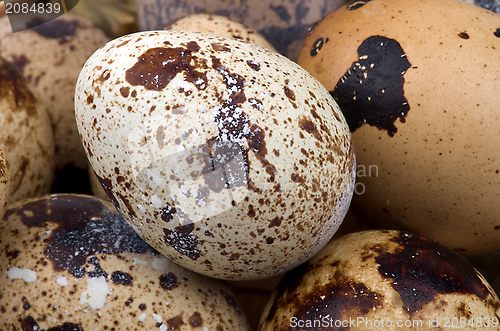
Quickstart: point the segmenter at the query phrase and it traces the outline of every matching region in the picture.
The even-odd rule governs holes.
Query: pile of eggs
[[[122,32],[119,19],[106,23],[122,33],[105,32],[83,17],[69,13],[47,23],[12,34],[7,16],[0,19],[0,151],[0,329],[22,330],[268,330],[357,328],[394,330],[448,327],[500,330],[500,302],[497,295],[499,236],[500,164],[498,154],[500,115],[492,96],[500,87],[500,16],[492,11],[460,0],[266,1],[258,5],[249,1],[161,1],[137,0],[137,29]]]

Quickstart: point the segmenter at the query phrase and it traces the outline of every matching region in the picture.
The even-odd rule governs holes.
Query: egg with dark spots
[[[357,155],[357,182],[351,210],[360,218],[374,227],[405,230],[433,238],[464,255],[474,255],[500,250],[499,222],[500,174],[497,143],[500,139],[500,112],[494,96],[500,88],[500,40],[499,36],[500,16],[483,8],[460,1],[398,0],[353,1],[354,2],[328,14],[310,32],[304,42],[298,62],[327,88],[342,110],[351,131]]]
[[[231,1],[211,0],[201,2],[197,0],[163,0],[159,1],[147,0],[138,0],[138,27],[143,31],[158,29],[179,19],[197,14],[207,14],[224,16],[241,23],[255,30],[267,40],[280,53],[296,62],[302,42],[311,26],[328,13],[347,3],[347,0],[263,0],[259,1],[247,0]]]
[[[57,173],[63,176],[66,171],[75,169],[86,170],[88,163],[80,141],[74,117],[74,91],[78,74],[88,57],[97,49],[110,40],[102,31],[87,20],[73,15],[69,13],[43,24],[24,30],[13,33],[8,16],[0,19],[0,55],[13,64],[26,79],[37,99],[40,107],[49,114],[54,138],[55,150],[54,163]],[[71,176],[69,180],[75,181]]]
[[[255,30],[237,21],[225,16],[200,13],[196,14],[193,14],[179,19],[172,24],[164,28],[166,30],[186,31],[206,33],[210,33],[222,36],[234,38],[254,43],[267,48],[271,50],[276,51],[274,47],[261,35]]]
[[[227,330],[250,331],[245,317],[230,288],[221,281],[199,275],[177,265],[157,252],[135,233],[110,202],[85,195],[60,194],[26,200],[8,206],[0,226],[0,326],[1,330],[125,330],[152,329],[183,331],[191,330],[196,327],[206,330]]]
[[[214,277],[228,279],[250,279],[263,278],[291,269],[308,259],[329,241],[343,220],[351,199],[354,185],[355,158],[347,123],[329,92],[300,66],[275,52],[252,43],[217,35],[169,30],[136,33],[112,41],[92,55],[81,72],[75,95],[76,116],[84,147],[99,181],[110,199],[141,236],[160,252],[189,269]],[[95,93],[96,85],[103,92],[99,95]],[[104,73],[110,78],[101,80]]]
[[[446,329],[448,324],[462,322],[462,328],[484,330],[486,320],[491,328],[498,329],[500,314],[500,303],[498,297],[483,276],[462,256],[434,240],[406,232],[394,230],[367,230],[349,234],[333,240],[308,262],[286,274],[282,279],[268,301],[261,318],[259,331],[275,331],[288,330],[292,327],[320,330],[347,329],[374,330],[417,330]]]

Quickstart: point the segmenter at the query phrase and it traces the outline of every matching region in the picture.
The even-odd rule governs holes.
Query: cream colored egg
[[[0,57],[0,142],[8,159],[12,179],[9,198],[6,200],[10,203],[31,197],[42,195],[48,193],[52,185],[54,174],[54,144],[52,128],[48,114],[39,104],[28,84],[22,76],[12,65]]]
[[[350,234],[332,241],[308,262],[289,273],[283,278],[267,304],[261,319],[259,331],[278,331],[295,329],[304,330],[338,330],[343,329],[366,330],[445,330],[453,328],[463,330],[500,330],[500,303],[498,297],[484,278],[467,260],[449,248],[433,240],[405,232],[384,230],[370,230]]]
[[[74,116],[74,91],[78,75],[88,57],[98,48],[110,40],[104,33],[85,19],[66,14],[56,19],[30,29],[13,33],[7,17],[0,19],[0,55],[13,64],[24,76],[28,81],[38,100],[41,108],[49,114],[54,132],[55,149],[55,165],[57,171],[67,167],[75,167],[79,169],[86,169],[87,160],[79,138]]]
[[[138,32],[137,21],[137,0],[87,0],[86,1],[72,2],[76,5],[71,10],[71,14],[83,17],[92,21],[95,25],[101,29],[109,36],[115,38],[129,33]]]
[[[4,149],[2,145],[0,145],[0,219],[2,219],[5,209],[10,193],[11,178],[11,174],[9,164],[5,154]]]
[[[81,136],[92,166],[107,194],[139,234],[158,250],[185,267],[207,275],[229,279],[246,279],[267,277],[294,267],[311,257],[333,236],[347,211],[353,191],[355,160],[348,128],[340,111],[326,89],[295,63],[276,53],[255,44],[209,34],[169,31],[155,31],[128,35],[110,42],[91,56],[82,71],[76,89],[76,117]]]
[[[196,32],[217,34],[222,36],[234,38],[254,43],[267,48],[271,50],[276,51],[272,45],[254,29],[248,27],[237,21],[224,16],[199,13],[186,16],[178,20],[174,23],[165,28],[165,30],[187,31]]]
[[[9,206],[0,225],[1,232],[0,239],[0,329],[5,330],[70,330],[74,331],[93,330],[174,330],[178,331],[199,330],[249,331],[246,319],[230,288],[221,281],[198,275],[179,266],[156,252],[134,232],[109,202],[88,196],[63,194],[28,200]]]
[[[500,139],[500,110],[495,96],[500,87],[500,16],[481,7],[454,0],[433,1],[429,0],[374,0],[355,2],[329,14],[315,26],[305,41],[298,63],[318,78],[333,95],[343,112],[352,131],[358,162],[358,181],[352,207],[359,217],[378,227],[407,230],[431,237],[464,254],[480,254],[500,249],[500,157],[498,143]]]

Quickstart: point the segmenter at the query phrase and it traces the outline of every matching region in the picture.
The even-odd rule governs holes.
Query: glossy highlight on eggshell
[[[317,252],[333,235],[345,216],[353,192],[355,160],[348,127],[343,116],[328,91],[299,66],[278,54],[255,44],[216,35],[173,31],[154,31],[129,35],[112,41],[95,53],[82,70],[75,96],[77,122],[87,154],[98,178],[110,199],[139,234],[156,249],[185,267],[210,276],[229,279],[247,279],[268,277],[296,266]]]

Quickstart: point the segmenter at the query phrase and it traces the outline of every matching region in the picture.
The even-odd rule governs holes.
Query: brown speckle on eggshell
[[[96,197],[101,199],[108,200],[108,197],[100,182],[91,166],[89,164],[88,171],[88,176],[90,184],[92,195]]]
[[[193,273],[175,264],[155,251],[135,233],[109,202],[88,196],[63,194],[28,200],[8,206],[4,219],[0,223],[0,294],[0,328],[4,330],[125,330],[152,329],[182,331],[197,328],[206,330],[249,331],[248,324],[230,288],[222,282]]]
[[[340,111],[327,91],[303,69],[281,55],[255,44],[209,34],[169,31],[152,31],[129,35],[110,42],[91,57],[82,71],[76,91],[76,115],[84,146],[97,176],[110,199],[140,234],[157,249],[183,266],[211,276],[230,279],[261,278],[276,274],[299,264],[313,255],[333,236],[348,208],[354,184],[355,159],[347,126]]]

